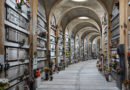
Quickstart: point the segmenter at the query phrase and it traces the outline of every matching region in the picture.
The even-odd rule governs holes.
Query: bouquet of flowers
[[[9,87],[8,79],[0,79],[0,90],[6,90],[4,89]]]
[[[121,70],[121,67],[119,65],[116,70],[117,70],[117,74],[120,74]]]
[[[115,60],[117,55],[116,52],[115,54],[114,52],[112,56]]]
[[[49,67],[45,67],[44,70],[45,72],[49,72],[50,70],[50,68]]]
[[[130,80],[124,80],[123,82],[124,86],[126,86],[130,84]]]

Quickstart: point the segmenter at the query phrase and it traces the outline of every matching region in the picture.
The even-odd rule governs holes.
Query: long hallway
[[[118,90],[116,86],[116,82],[115,84],[114,80],[111,82],[107,82],[104,77],[98,70],[96,66],[96,60],[89,60],[87,61],[82,62],[75,64],[71,65],[63,71],[59,72],[58,74],[54,74],[54,80],[52,81],[48,81],[42,82],[40,86],[37,90]]]
[[[1,0],[0,5],[0,90],[64,90],[126,90],[130,90],[130,0]],[[105,80],[111,81],[111,80],[108,76],[113,77],[113,82],[108,82]],[[48,81],[52,79],[52,81]],[[59,73],[55,72],[58,71]]]

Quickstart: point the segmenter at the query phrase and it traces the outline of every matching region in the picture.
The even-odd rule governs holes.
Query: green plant
[[[49,72],[50,70],[50,68],[49,67],[45,67],[44,70],[45,72]]]
[[[53,66],[54,62],[55,61],[50,60],[52,61],[49,62],[50,66]]]
[[[35,50],[34,55],[35,59],[38,55],[38,54]]]

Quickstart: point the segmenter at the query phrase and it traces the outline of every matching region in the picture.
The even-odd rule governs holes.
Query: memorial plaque
[[[17,60],[18,58],[18,52],[17,48],[6,48],[6,60]]]
[[[62,54],[64,53],[60,52],[60,56],[64,55]]]
[[[42,1],[39,0],[38,3],[38,12],[46,21],[46,17],[45,10],[42,4]]]
[[[24,74],[25,69],[29,68],[28,67],[27,65],[21,65],[13,67],[12,67],[8,70],[6,72],[7,78],[10,80],[12,80],[19,77],[20,76]],[[13,73],[12,74],[12,72],[13,72]]]
[[[23,81],[18,85],[19,89],[17,90],[24,90],[26,88],[24,86],[26,85],[26,81]]]
[[[28,29],[28,22],[24,17],[20,16],[20,19],[19,26],[25,29]]]
[[[55,56],[55,52],[51,52],[51,56]]]
[[[38,66],[36,67],[40,68],[45,67],[45,61],[40,61],[39,63],[38,61]]]
[[[38,16],[37,21],[38,24],[43,27],[46,27],[45,23],[42,18]]]
[[[114,20],[112,22],[112,27],[115,27],[118,23],[119,25],[119,16],[116,16]]]
[[[54,48],[55,50],[55,45],[53,44],[52,43],[50,47],[52,48],[50,49]]]
[[[19,73],[19,66],[14,66],[16,67],[12,67],[8,70],[7,70],[6,74],[7,72],[6,77],[7,79],[11,80],[17,78],[19,75],[18,71]],[[12,74],[12,72],[13,72],[13,73]]]
[[[45,48],[45,42],[43,40],[37,39],[37,47]]]
[[[56,17],[52,16],[51,25],[53,26],[57,25],[55,23],[55,18]]]
[[[29,68],[28,67],[27,65],[20,65],[19,68],[19,73],[18,71],[19,75],[23,75],[25,70]]]
[[[13,4],[16,4],[16,1],[14,0],[6,0],[6,2],[9,2]]]
[[[26,34],[19,32],[18,33],[18,42],[23,42],[21,41],[25,40],[25,45],[29,44],[28,43],[28,36]]]
[[[18,53],[19,59],[28,59],[28,52],[27,51],[23,49],[19,49]]]
[[[9,41],[16,42],[17,42],[17,31],[11,28],[7,27],[6,30],[6,34],[5,32],[6,36],[5,34],[7,40]]]
[[[51,29],[50,31],[51,35],[54,35],[55,37],[55,31]]]
[[[112,31],[112,37],[114,37],[120,34],[119,27],[116,27],[118,28],[114,28],[116,29]]]
[[[45,51],[43,51],[39,50],[38,53],[38,58],[42,58],[45,57]]]
[[[7,20],[15,24],[19,24],[19,17],[18,13],[17,13],[13,10],[11,8],[7,8]]]
[[[28,21],[22,16],[12,9],[8,7],[7,8],[7,20],[25,29],[26,31],[28,26]]]
[[[50,39],[51,41],[55,42],[55,37],[51,36]]]

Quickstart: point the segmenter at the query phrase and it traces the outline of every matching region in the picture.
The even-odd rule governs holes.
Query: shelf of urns
[[[29,5],[24,5],[24,7],[23,7],[21,6],[21,10],[19,10],[17,9],[17,5],[15,0],[6,0],[5,3],[5,36],[4,34],[5,38],[4,44],[5,48],[5,63],[7,63],[7,67],[9,65],[8,69],[4,72],[6,73],[5,77],[9,80],[10,84],[10,86],[15,86],[10,89],[12,89],[13,88],[20,83],[23,83],[20,85],[24,85],[25,83],[24,79],[27,77],[28,77],[28,72],[25,71],[29,71],[28,70],[29,56],[29,47],[28,43],[29,37],[30,32],[28,31],[29,23],[29,19],[27,15],[27,10],[29,9]],[[20,79],[21,76],[24,75],[25,72],[27,73],[24,77]],[[24,12],[23,9],[23,8],[24,8]]]
[[[38,60],[37,58],[38,64],[38,68],[43,68],[43,66],[39,63],[45,63],[43,61],[47,59],[46,54],[46,50],[47,36],[48,33],[46,27],[46,19],[45,15],[41,12],[40,11],[38,8],[37,19],[37,34],[38,32],[37,41],[37,52],[38,58],[37,56]]]
[[[105,24],[104,31],[104,43],[107,44],[108,39],[107,35],[108,29],[107,30],[108,26],[106,25]]]
[[[51,53],[50,51],[51,57],[51,59],[56,59],[56,27],[53,25],[51,25],[51,29],[50,33],[51,31],[50,36],[50,45],[51,51],[50,49]]]
[[[111,39],[112,37],[111,42],[111,51],[116,51],[117,50],[117,46],[119,41],[120,36],[119,23],[119,13],[118,9],[115,8],[112,14],[113,16],[111,20],[112,24],[111,33]]]
[[[80,50],[81,54],[82,59],[83,57],[84,49],[82,44],[81,48],[81,52]]]
[[[66,60],[69,60],[70,56],[70,49],[69,42],[69,38],[68,41],[67,40],[65,48],[66,54]]]
[[[63,36],[63,32],[61,30],[59,33],[59,56],[62,61],[63,59],[63,39],[64,41]]]

